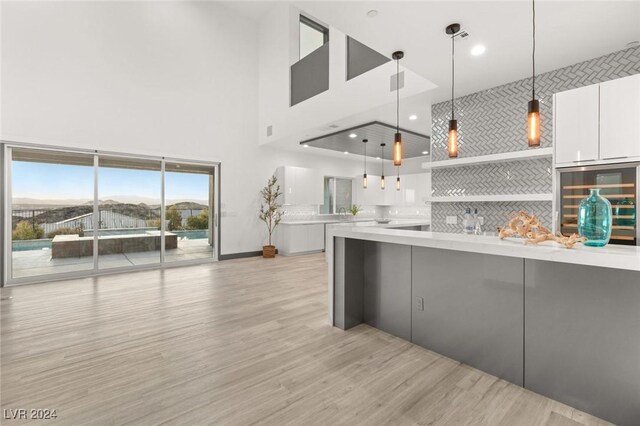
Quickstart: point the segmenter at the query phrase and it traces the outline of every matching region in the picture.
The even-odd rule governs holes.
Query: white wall
[[[346,82],[346,34],[327,23],[329,30],[330,56],[329,89],[305,101],[290,107],[289,67],[297,61],[297,46],[295,37],[300,11],[285,1],[274,6],[260,24],[259,76],[260,80],[259,115],[259,140],[261,144],[283,143],[291,145],[305,139],[325,134],[327,130],[325,126],[339,121],[343,128],[363,124],[361,113],[369,111],[374,108],[395,104],[396,94],[390,90],[390,77],[396,74],[396,63],[391,61],[353,79]],[[404,86],[400,91],[401,100],[435,88],[434,84],[413,72],[403,67],[401,61],[400,72],[404,71]],[[267,137],[267,126],[272,126],[273,134]],[[379,52],[390,57],[393,52]],[[430,124],[424,129],[429,130]]]
[[[256,215],[259,204],[258,192],[278,165],[292,165],[321,168],[326,174],[353,176],[360,172],[359,162],[279,150],[258,145],[258,34],[255,24],[216,3],[202,2],[3,2],[2,11],[1,139],[5,140],[202,160],[221,161],[222,173],[222,254],[260,250],[266,234]]]

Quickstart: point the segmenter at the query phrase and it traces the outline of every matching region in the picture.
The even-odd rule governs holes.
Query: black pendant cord
[[[381,145],[381,178],[384,179],[384,145]]]
[[[532,31],[533,36],[532,45],[532,84],[532,99],[536,100],[535,95],[535,62],[536,40],[536,19],[535,4],[535,0],[532,0],[532,16],[533,20]]]
[[[397,120],[396,133],[399,133],[399,88],[400,90],[399,83],[399,59],[400,58],[396,59],[397,66],[396,85],[397,105]]]
[[[452,78],[451,101],[451,120],[455,120],[454,113],[454,101],[455,79],[455,34],[452,34],[451,38],[452,42]]]

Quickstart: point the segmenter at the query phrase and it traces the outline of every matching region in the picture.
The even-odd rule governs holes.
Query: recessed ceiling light
[[[486,48],[484,45],[480,44],[476,45],[470,51],[473,56],[477,56],[481,55],[486,52]]]
[[[357,134],[353,133],[349,134],[349,137],[352,138],[356,138],[357,136]]]
[[[428,151],[422,151],[423,156],[424,155],[427,155],[428,153]]]
[[[381,157],[376,157],[377,160],[381,159],[379,158]]]
[[[416,120],[418,118],[417,115],[413,114],[415,115],[410,115],[409,118],[409,120]]]
[[[378,11],[376,10],[370,10],[367,12],[367,16],[370,18],[373,18],[377,16],[378,15]]]
[[[304,144],[302,145],[304,148],[308,148],[310,146],[308,144]]]
[[[350,153],[347,151],[344,152],[345,155]]]

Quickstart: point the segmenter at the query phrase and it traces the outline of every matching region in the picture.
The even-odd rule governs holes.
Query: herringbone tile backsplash
[[[531,96],[531,77],[455,99],[459,131],[459,158],[525,150],[527,146],[526,131],[527,104]],[[552,192],[552,159],[530,159],[516,162],[433,170],[432,174],[433,196],[548,193]],[[542,127],[541,132],[541,147],[552,147],[552,95],[558,92],[640,73],[640,47],[618,51],[604,56],[538,75],[536,79],[536,92],[541,104]],[[529,202],[503,203],[432,203],[432,229],[438,232],[462,232],[461,225],[446,225],[445,218],[452,215],[462,217],[465,207],[477,208],[485,220],[485,229],[492,229],[504,223],[511,212],[522,209],[537,214],[547,225],[551,225],[551,202]],[[447,159],[446,140],[450,110],[450,101],[432,105],[432,120],[431,153],[433,161]],[[465,78],[464,73],[460,73],[458,78]]]
[[[494,195],[499,194],[550,193],[552,184],[552,176],[551,161],[547,159],[534,159],[528,160],[481,165],[462,168],[437,169],[433,171],[432,196]]]
[[[459,158],[515,151],[526,149],[526,126],[527,104],[531,97],[532,78],[528,78],[458,98],[455,101],[459,132]],[[541,144],[544,148],[552,145],[552,95],[558,92],[640,73],[640,47],[620,51],[604,56],[538,75],[536,79],[536,93],[541,102],[541,117],[542,121]],[[447,159],[446,139],[450,114],[450,101],[432,105],[432,161]],[[464,73],[460,71],[458,79],[465,79]]]
[[[551,202],[518,202],[482,203],[479,202],[475,203],[433,203],[431,212],[432,230],[436,232],[462,233],[462,222],[465,208],[478,209],[478,215],[484,218],[483,232],[494,232],[498,226],[503,226],[507,224],[510,215],[520,210],[535,214],[542,222],[546,226],[551,228],[552,219],[551,212]],[[446,224],[446,216],[458,216],[458,224],[454,225],[450,225]]]

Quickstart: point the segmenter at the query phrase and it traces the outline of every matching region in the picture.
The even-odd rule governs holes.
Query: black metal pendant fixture
[[[380,186],[383,191],[385,189],[385,185],[384,166],[384,147],[386,146],[385,142],[380,144],[381,148],[381,171]]]
[[[452,67],[451,102],[451,118],[449,122],[448,138],[447,149],[449,158],[456,158],[458,155],[458,128],[457,121],[455,118],[454,99],[455,93],[455,38],[460,31],[460,24],[454,23],[447,26],[445,30],[446,34],[451,36],[451,45],[452,49],[451,53]]]
[[[535,0],[532,0],[532,99],[528,103],[528,115],[527,120],[528,126],[527,131],[529,147],[540,147],[540,129],[541,125],[540,118],[540,110],[539,101],[535,95],[535,55],[536,29]]]
[[[366,189],[368,184],[368,180],[367,176],[366,165],[367,161],[366,160],[366,148],[368,141],[368,139],[363,139],[362,141],[364,145],[364,164],[363,183],[363,188]]]
[[[402,149],[402,136],[399,129],[399,93],[400,87],[399,60],[404,57],[404,51],[397,51],[392,54],[392,58],[396,61],[397,66],[396,83],[397,112],[396,132],[394,137],[393,152],[393,164],[396,166],[401,166],[403,154]]]

